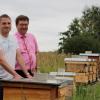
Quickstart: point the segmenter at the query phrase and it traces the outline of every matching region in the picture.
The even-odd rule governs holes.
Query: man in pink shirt
[[[25,63],[27,67],[28,68],[26,68],[31,75],[32,75],[35,73],[33,72],[37,70],[37,57],[38,47],[36,39],[31,33],[27,33],[28,29],[29,22],[29,18],[28,17],[23,15],[19,15],[16,19],[16,27],[18,32],[17,32],[14,34],[18,42],[20,51],[24,59]],[[22,70],[21,69],[21,68],[18,62],[16,64],[16,72],[22,76],[22,77],[26,77]]]

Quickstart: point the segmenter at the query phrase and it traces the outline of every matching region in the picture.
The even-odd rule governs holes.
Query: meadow
[[[56,52],[41,52],[43,53],[39,53],[38,56],[38,67],[40,68],[40,72],[47,73],[51,72],[52,71],[57,71],[58,68],[64,68],[65,67],[64,62],[64,58],[67,56],[64,54],[59,54]]]
[[[65,67],[64,62],[64,58],[66,57],[70,57],[70,55],[60,54],[59,54],[56,52],[40,52],[38,55],[38,65],[39,69],[38,70],[43,73],[48,73],[52,71],[58,71],[59,68],[63,68]],[[74,90],[72,100],[100,100],[100,82],[95,82],[97,83],[86,85],[82,85],[77,87],[75,91]]]

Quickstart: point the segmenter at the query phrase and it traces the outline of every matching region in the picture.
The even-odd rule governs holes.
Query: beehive
[[[76,72],[77,73],[75,77],[75,82],[78,83],[90,83],[96,81],[97,75],[97,64],[95,60],[93,58],[92,60],[87,58],[65,58],[65,71],[68,72]]]
[[[97,76],[97,78],[100,78],[100,54],[99,53],[80,53],[80,56],[85,56],[88,57],[89,59],[91,59],[91,60],[95,59],[96,60],[96,65],[97,67],[96,67],[96,70],[95,70],[96,72],[95,72],[97,74],[96,76]],[[95,66],[94,66],[95,67]],[[95,68],[94,68],[95,69]]]

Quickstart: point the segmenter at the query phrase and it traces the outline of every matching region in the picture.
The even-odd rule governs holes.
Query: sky
[[[99,6],[100,6],[100,0],[1,0],[0,3],[0,15],[3,14],[8,14],[12,19],[12,27],[11,34],[12,34],[17,31],[16,30],[15,24],[14,22],[17,16],[21,14],[21,15],[25,15],[29,17],[30,21],[29,28],[28,32],[30,32],[35,35],[36,38],[38,43],[39,49],[39,51],[54,51],[58,49],[59,47],[58,45],[60,36],[59,33],[62,32],[66,31],[68,28],[68,27],[74,18],[80,18],[82,14],[82,11],[87,7],[91,7],[92,5]]]

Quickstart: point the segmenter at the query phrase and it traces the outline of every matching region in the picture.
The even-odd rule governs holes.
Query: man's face
[[[2,36],[7,37],[8,36],[11,29],[11,19],[7,18],[1,18],[0,23],[0,34],[2,34]]]
[[[26,20],[27,21],[19,21],[17,25],[16,24],[17,29],[20,34],[25,35],[28,29],[28,24],[30,23]]]

